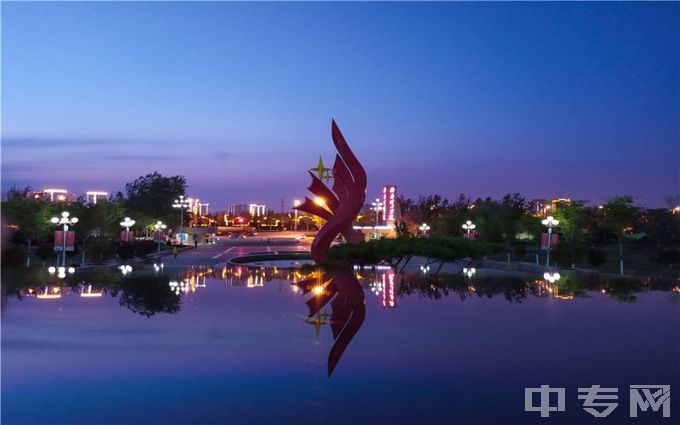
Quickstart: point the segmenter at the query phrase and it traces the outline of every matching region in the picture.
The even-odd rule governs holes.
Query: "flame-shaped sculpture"
[[[320,217],[327,221],[318,232],[311,246],[311,254],[317,264],[324,262],[326,258],[326,251],[338,234],[342,234],[347,242],[357,242],[363,239],[362,234],[352,229],[352,222],[356,217],[364,204],[367,180],[365,170],[348,145],[334,120],[332,120],[332,139],[338,153],[332,168],[333,180],[334,180],[332,190],[325,185],[320,179],[311,172],[312,182],[308,189],[317,198],[313,200],[306,197],[304,202],[295,209]]]

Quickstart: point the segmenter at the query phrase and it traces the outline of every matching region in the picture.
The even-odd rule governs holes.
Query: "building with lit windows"
[[[543,217],[554,213],[558,206],[569,206],[573,201],[569,198],[556,198],[549,201],[545,199],[535,199],[528,202],[527,207],[528,212],[533,215]]]
[[[71,202],[75,201],[75,195],[69,192],[65,189],[60,189],[49,188],[36,192],[34,192],[30,195],[35,199],[39,199],[50,202]]]
[[[266,206],[263,204],[249,204],[249,212],[252,217],[260,216],[264,216],[266,213]]]
[[[104,202],[108,200],[108,192],[98,191],[87,191],[86,194],[86,202],[89,204],[96,204],[99,202]]]
[[[355,225],[353,228],[360,231],[364,234],[365,240],[385,238],[392,238],[396,237],[396,223],[401,220],[401,212],[399,206],[397,195],[397,187],[393,185],[384,185],[382,192],[381,205],[379,213],[380,220],[375,220],[375,225]],[[364,208],[370,210],[369,205]],[[374,213],[368,213],[371,215]]]
[[[248,205],[244,204],[230,204],[227,209],[227,213],[231,215],[242,215],[249,214],[249,209]]]

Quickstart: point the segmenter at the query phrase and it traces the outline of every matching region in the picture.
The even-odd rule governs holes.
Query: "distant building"
[[[557,198],[551,200],[551,211],[554,212],[557,208],[559,206],[567,206],[571,205],[572,201],[570,198]]]
[[[394,185],[384,185],[382,193],[382,210],[380,211],[379,220],[376,217],[376,213],[372,205],[365,205],[363,211],[361,223],[354,224],[353,229],[361,231],[363,233],[365,240],[396,237],[396,223],[402,220],[400,207],[397,196],[397,187]],[[368,221],[372,225],[365,225]]]
[[[70,193],[65,189],[58,189],[48,188],[37,192],[33,192],[31,196],[35,199],[39,199],[50,202],[71,202],[75,201],[75,195]]]
[[[545,212],[548,201],[545,199],[535,199],[528,202],[528,213],[537,216],[543,216]]]
[[[87,191],[86,194],[86,202],[90,204],[97,204],[97,202],[107,201],[108,197],[108,193],[107,192],[97,191]]]
[[[258,204],[249,204],[249,212],[252,217],[259,216],[264,216],[266,213],[266,207],[263,203],[262,205]]]
[[[559,206],[569,206],[572,202],[571,198],[556,198],[549,201],[545,199],[536,199],[529,201],[528,206],[528,212],[535,216],[542,216],[544,217],[553,214],[558,207]]]
[[[242,215],[249,214],[249,206],[245,204],[230,204],[227,209],[227,213],[231,215]]]

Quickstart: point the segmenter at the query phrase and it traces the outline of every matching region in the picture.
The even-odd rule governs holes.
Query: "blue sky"
[[[223,210],[228,203],[266,202],[275,209],[305,195],[307,171],[322,156],[331,163],[330,119],[334,117],[366,168],[371,198],[384,183],[395,183],[407,196],[430,193],[498,197],[517,190],[529,197],[569,196],[598,202],[617,194],[633,194],[645,205],[662,205],[664,196],[680,192],[680,5],[676,3],[527,3],[517,4],[471,3],[2,3],[2,185],[63,186],[78,192],[89,189],[122,190],[125,182],[153,171],[188,176],[190,193]]]

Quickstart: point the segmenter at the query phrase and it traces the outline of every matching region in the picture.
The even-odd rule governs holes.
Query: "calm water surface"
[[[680,294],[672,286],[579,280],[564,276],[555,285],[538,278],[506,278],[486,276],[482,270],[472,277],[441,278],[416,275],[399,276],[388,270],[304,274],[244,268],[136,270],[124,277],[117,271],[99,270],[70,276],[64,285],[3,284],[2,335],[2,422],[6,424],[30,423],[81,424],[108,423],[348,423],[486,423],[671,423],[680,416],[680,398],[672,398],[672,418],[663,421],[659,412],[641,413],[637,419],[628,418],[628,386],[632,384],[669,384],[680,389]],[[542,420],[537,413],[524,413],[524,388],[545,384],[566,388],[566,410]],[[582,410],[577,389],[594,384],[619,388],[620,406],[606,419],[596,419]]]

